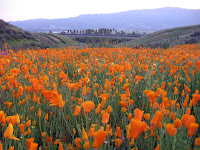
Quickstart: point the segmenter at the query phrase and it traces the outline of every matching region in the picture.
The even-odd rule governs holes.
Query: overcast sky
[[[42,18],[52,19],[57,18],[66,18],[78,16],[82,14],[92,14],[107,13],[118,12],[137,9],[149,9],[165,7],[178,7],[192,9],[200,9],[200,0],[0,0],[0,19],[7,21],[12,21]]]

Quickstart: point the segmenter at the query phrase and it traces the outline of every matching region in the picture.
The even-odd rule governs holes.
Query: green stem
[[[173,145],[173,150],[175,150],[176,137],[176,133],[174,136]]]

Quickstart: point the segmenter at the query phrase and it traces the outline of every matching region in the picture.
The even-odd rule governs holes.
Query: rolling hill
[[[8,48],[17,49],[21,49],[41,47],[42,48],[54,47],[69,46],[69,45],[74,46],[85,46],[86,44],[91,47],[91,43],[88,43],[82,44],[75,38],[71,38],[69,37],[56,34],[48,33],[30,33],[7,23],[2,20],[0,20],[0,42],[1,50],[3,47],[3,43],[8,43]],[[171,46],[184,44],[191,43],[189,44],[196,43],[200,43],[200,25],[195,25],[191,26],[187,26],[175,28],[168,29],[155,32],[146,36],[125,42],[123,40],[121,44],[116,44],[108,42],[110,40],[106,39],[104,40],[103,45],[105,46],[106,42],[110,43],[107,45],[114,47],[116,46],[123,47],[134,47],[136,48],[141,46],[144,47],[149,47],[154,48],[158,47],[167,48]],[[102,41],[103,37],[98,39],[98,40]],[[92,39],[84,39],[88,41]],[[115,39],[110,39],[111,42]],[[97,39],[91,38],[96,41]]]
[[[137,47],[141,47],[139,46],[145,47],[149,47],[154,48],[158,47],[167,48],[176,45],[187,44],[200,43],[200,25],[196,25],[192,26],[189,26],[174,28],[158,31],[143,37],[133,40],[119,44],[118,46]]]
[[[34,48],[39,47],[43,48],[52,47],[58,47],[71,45],[72,46],[79,46],[80,44],[80,43],[71,39],[71,38],[55,34],[47,33],[30,33],[8,23],[3,21],[4,20],[0,20],[0,48],[3,49],[3,43],[7,43],[8,44],[8,48],[17,49]]]
[[[81,15],[77,17],[58,19],[37,19],[22,21],[10,22],[10,23],[23,29],[28,31],[35,32],[64,31],[70,29],[74,29],[83,30],[87,29],[112,28],[119,30],[128,31],[126,30],[133,31],[157,31],[169,28],[184,26],[195,25],[200,24],[200,9],[187,9],[179,8],[167,7],[165,8],[152,9],[136,10],[132,10],[123,12],[106,14],[97,14]]]

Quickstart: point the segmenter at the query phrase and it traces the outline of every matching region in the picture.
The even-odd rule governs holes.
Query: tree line
[[[134,31],[131,33],[127,33],[123,31],[119,31],[113,28],[114,29],[103,28],[99,28],[101,29],[94,29],[78,30],[73,29],[75,30],[73,30],[69,29],[65,31],[60,32],[61,35],[88,35],[103,36],[123,36],[138,37],[145,35],[147,34],[145,33],[139,33]]]

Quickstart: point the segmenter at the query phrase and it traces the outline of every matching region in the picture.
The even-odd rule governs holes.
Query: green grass
[[[33,49],[37,47],[46,48],[52,48],[65,47],[69,46],[69,45],[78,47],[81,46],[85,46],[85,44],[81,44],[78,42],[68,37],[63,36],[55,34],[49,33],[33,33],[33,34],[23,30],[15,26],[8,24],[10,23],[5,22],[2,20],[0,20],[0,48],[3,49],[4,49],[4,43],[8,43],[8,48],[11,49],[17,50],[18,49],[27,49],[25,48]]]
[[[163,48],[167,48],[171,47],[175,45],[187,44],[200,43],[200,34],[193,35],[196,33],[200,33],[200,25],[189,26],[162,30],[134,40],[126,39],[102,38],[96,37],[98,38],[90,37],[75,37],[77,38],[68,37],[56,34],[48,33],[34,33],[32,34],[28,32],[7,23],[1,20],[0,21],[0,48],[4,49],[3,48],[3,43],[8,43],[8,48],[13,49],[24,49],[28,48],[33,49],[37,47],[44,48],[51,48],[66,47],[70,46],[79,47],[85,47],[86,45],[89,47],[133,47],[137,48],[142,46],[143,47],[148,47],[155,48],[159,47]]]
[[[189,43],[191,44],[200,42],[200,36],[194,37],[190,36],[196,32],[200,32],[200,25],[195,25],[193,26],[189,26],[176,28],[168,29],[156,32],[155,32],[144,37],[126,42],[121,44],[119,44],[119,46],[138,47],[142,46],[145,47],[149,47],[153,48],[158,47],[167,48],[176,45],[186,44]]]
[[[59,45],[66,46],[70,46],[68,45],[74,46],[78,46],[80,43],[71,39],[71,38],[60,35],[49,33],[35,33],[34,36],[38,39],[44,43],[48,43],[48,44],[56,46],[56,45],[59,46]]]

